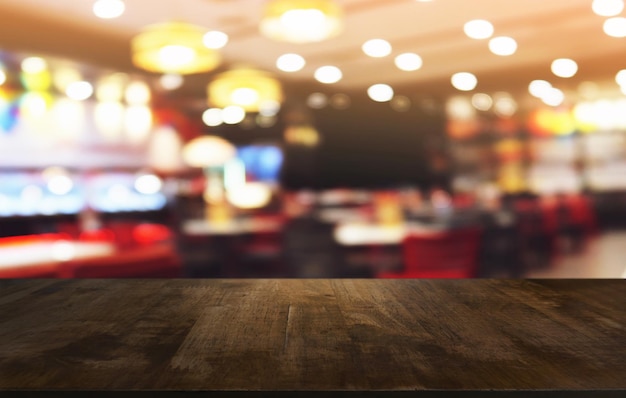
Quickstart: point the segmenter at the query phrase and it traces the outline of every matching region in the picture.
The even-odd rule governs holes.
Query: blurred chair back
[[[398,274],[388,273],[379,274],[379,277],[388,278],[468,278],[475,277],[477,273],[479,244],[481,233],[481,229],[473,227],[442,232],[424,233],[411,233],[404,239],[402,247],[405,268],[403,272]]]

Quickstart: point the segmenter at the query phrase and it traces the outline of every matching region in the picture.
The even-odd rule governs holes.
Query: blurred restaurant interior
[[[199,278],[473,278],[625,278],[626,216],[626,13],[623,0],[479,0],[184,0],[180,1],[150,0],[0,0],[0,278],[178,277]]]

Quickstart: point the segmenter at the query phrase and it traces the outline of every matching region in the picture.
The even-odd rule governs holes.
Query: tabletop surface
[[[0,389],[119,389],[268,390],[419,390],[456,389],[463,390],[626,389],[626,293],[624,280],[487,280],[257,279],[51,280],[0,280]]]

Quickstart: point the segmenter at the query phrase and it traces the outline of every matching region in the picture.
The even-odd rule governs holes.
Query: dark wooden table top
[[[626,293],[624,280],[394,280],[308,279],[276,280],[267,279],[213,280],[0,280],[0,390],[29,389],[297,390],[477,390],[626,389]]]

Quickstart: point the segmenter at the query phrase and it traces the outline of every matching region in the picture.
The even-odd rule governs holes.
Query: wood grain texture
[[[0,389],[310,390],[475,390],[626,389],[626,292],[623,280],[462,280],[280,279],[194,280],[176,279],[164,280],[0,280]]]

